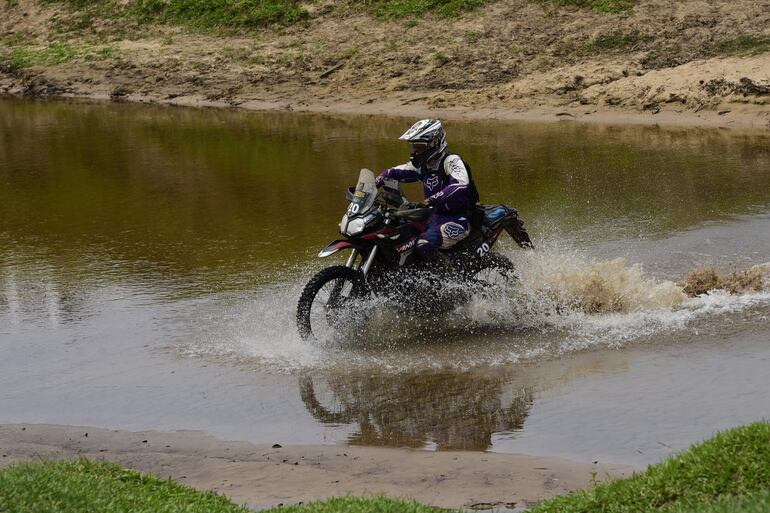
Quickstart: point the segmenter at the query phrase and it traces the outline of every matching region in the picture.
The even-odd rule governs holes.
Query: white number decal
[[[477,252],[479,257],[483,257],[490,249],[490,245],[489,247],[488,243],[484,242],[482,245],[477,248]]]
[[[352,214],[356,214],[358,213],[360,209],[360,205],[356,203],[352,203],[349,208],[349,212]]]

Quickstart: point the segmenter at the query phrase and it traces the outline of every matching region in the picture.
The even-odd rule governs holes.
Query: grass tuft
[[[742,35],[731,39],[724,40],[718,43],[715,48],[717,53],[725,55],[756,55],[770,51],[770,37],[766,36]]]
[[[310,14],[303,6],[303,0],[132,0],[126,4],[110,0],[40,0],[49,3],[64,3],[80,14],[75,27],[81,29],[92,26],[95,17],[110,18],[122,13],[143,23],[159,23],[185,26],[196,29],[254,29],[274,25],[289,25],[309,22]],[[478,8],[496,0],[338,0],[338,4],[349,10],[363,11],[380,18],[388,19],[417,18],[431,14],[443,18],[452,17]]]
[[[164,480],[107,462],[82,459],[75,461],[44,461],[18,464],[0,471],[0,510],[4,513],[80,513],[85,512],[122,513],[251,513],[249,509],[234,504],[226,498],[211,492],[202,492],[170,480]],[[423,505],[413,501],[392,500],[381,497],[365,498],[342,497],[310,504],[275,508],[267,511],[277,513],[442,513],[446,510]]]
[[[572,6],[580,8],[589,8],[596,12],[603,13],[614,13],[633,14],[634,0],[532,0],[538,3],[545,4],[551,4],[557,6]]]
[[[395,19],[407,17],[420,17],[430,13],[444,18],[457,16],[463,12],[476,9],[490,2],[490,0],[364,0],[354,3],[365,6],[366,10],[378,17],[389,19]]]
[[[307,19],[309,15],[298,0],[138,0],[129,6],[128,13],[135,15],[141,22],[156,22],[185,25],[198,28],[258,28],[274,24],[293,24]]]
[[[97,60],[102,60],[114,57],[116,53],[115,49],[111,47],[93,47],[88,45],[72,46],[66,43],[54,42],[42,48],[23,46],[16,47],[2,59],[15,68],[19,69],[37,65],[50,66],[66,63],[74,59]]]
[[[689,507],[677,506],[668,510],[667,513],[768,513],[770,510],[770,491],[764,491],[741,496],[731,496],[723,497],[712,503],[707,505],[699,505],[696,507]]]
[[[750,501],[761,501],[764,496],[759,493],[770,489],[770,423],[760,422],[718,434],[713,438],[659,464],[649,467],[647,471],[627,479],[599,485],[592,489],[572,496],[561,497],[548,501],[533,509],[530,513],[587,513],[591,512],[614,513],[637,513],[662,512],[693,513],[703,511],[708,504],[712,504],[714,508],[726,507],[737,502],[739,496],[749,496]],[[715,509],[716,512],[733,510]]]
[[[18,464],[0,471],[0,510],[4,513],[80,513],[85,512],[118,513],[250,513],[247,508],[237,506],[227,499],[212,492],[203,493],[169,480],[164,480],[107,462],[82,459],[75,461],[39,462]]]

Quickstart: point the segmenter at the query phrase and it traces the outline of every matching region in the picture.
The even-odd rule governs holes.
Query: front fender
[[[324,248],[318,255],[321,258],[329,256],[344,249],[361,249],[356,245],[347,240],[335,240]]]

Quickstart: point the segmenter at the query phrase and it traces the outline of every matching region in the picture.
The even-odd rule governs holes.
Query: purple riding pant
[[[456,215],[441,215],[435,214],[427,219],[427,230],[420,234],[417,242],[416,251],[421,258],[427,260],[434,260],[438,255],[438,249],[449,249],[462,240],[467,237],[470,231],[470,224],[469,220],[466,216]]]

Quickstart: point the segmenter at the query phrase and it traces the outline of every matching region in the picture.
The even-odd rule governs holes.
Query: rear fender
[[[499,225],[501,225],[520,247],[533,249],[534,246],[527,231],[524,227],[524,221],[518,216],[518,212],[515,208],[505,205],[500,205],[497,207],[505,213]]]
[[[512,217],[503,225],[506,231],[520,247],[525,248],[533,249],[534,246],[527,231],[524,227],[523,220],[517,217]]]
[[[347,240],[335,240],[324,248],[318,255],[321,258],[329,256],[338,252],[345,249],[360,249],[359,246],[354,244]]]

